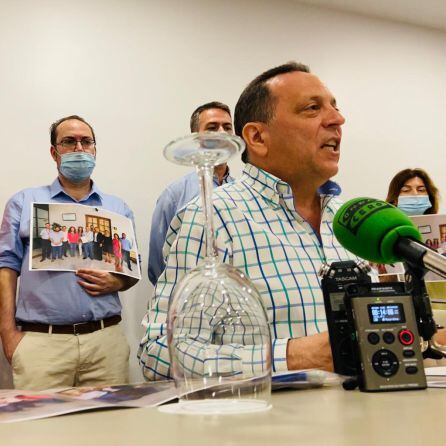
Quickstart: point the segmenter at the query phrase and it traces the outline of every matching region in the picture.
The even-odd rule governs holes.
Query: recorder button
[[[376,352],[372,357],[372,365],[375,371],[380,375],[384,377],[389,377],[394,375],[398,372],[399,364],[398,359],[394,353],[385,349],[383,349]]]
[[[383,335],[383,339],[386,344],[392,344],[395,340],[395,335],[393,333],[389,332],[385,332]]]
[[[412,332],[410,330],[406,329],[399,331],[399,339],[402,345],[409,345],[413,344],[414,340],[414,336]]]
[[[411,358],[415,356],[415,351],[411,350],[403,350],[403,356],[407,358]]]
[[[375,345],[379,343],[380,339],[379,335],[375,332],[370,332],[367,337],[370,344]]]

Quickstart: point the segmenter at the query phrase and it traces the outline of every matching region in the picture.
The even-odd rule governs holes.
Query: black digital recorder
[[[357,360],[354,356],[356,351],[353,337],[354,329],[347,315],[344,304],[345,286],[349,284],[364,284],[372,282],[370,276],[367,274],[370,270],[369,265],[363,262],[357,263],[353,261],[343,261],[339,262],[334,262],[330,265],[325,265],[321,268],[320,275],[322,276],[321,285],[323,293],[325,309],[335,372],[339,374],[350,376],[357,376],[360,372],[357,367]]]

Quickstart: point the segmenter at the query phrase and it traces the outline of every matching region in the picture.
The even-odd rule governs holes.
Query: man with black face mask
[[[102,193],[90,178],[96,162],[96,141],[93,129],[83,118],[74,115],[60,119],[51,126],[51,156],[56,163],[59,175],[51,185],[26,189],[14,195],[6,205],[0,232],[0,333],[6,358],[12,363],[15,387],[23,389],[42,389],[54,387],[122,384],[128,381],[128,364],[129,348],[119,324],[121,309],[118,292],[128,289],[136,283],[135,279],[103,271],[81,269],[76,272],[44,271],[29,271],[30,204],[34,202],[41,203],[67,203],[101,207],[133,219],[133,213],[121,199]],[[21,280],[16,304],[17,279],[20,274]]]

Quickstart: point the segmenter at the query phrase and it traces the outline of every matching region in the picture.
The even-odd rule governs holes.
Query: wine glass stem
[[[197,170],[200,186],[200,190],[204,219],[204,226],[206,238],[206,260],[217,259],[217,252],[214,233],[213,210],[212,196],[213,188],[213,176],[214,170],[212,165],[198,165]]]

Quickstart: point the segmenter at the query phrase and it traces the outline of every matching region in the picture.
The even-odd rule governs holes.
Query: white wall
[[[14,192],[22,188],[51,182],[57,173],[49,155],[48,128],[51,122],[67,114],[78,113],[95,125],[98,142],[98,165],[94,177],[103,190],[123,197],[135,212],[139,245],[144,256],[143,271],[147,266],[147,247],[151,216],[157,197],[167,183],[187,171],[162,159],[162,148],[169,140],[188,132],[188,116],[196,106],[208,100],[221,100],[233,107],[243,87],[256,75],[267,68],[294,59],[307,63],[327,84],[335,94],[346,119],[340,174],[337,178],[343,187],[346,199],[358,195],[384,197],[388,182],[396,171],[409,166],[425,167],[431,174],[441,190],[446,191],[446,179],[443,174],[446,142],[444,127],[446,95],[446,33],[314,8],[291,1],[246,0],[242,1],[169,0],[161,1],[126,0],[32,1],[0,0],[0,146],[1,208]],[[139,324],[152,289],[145,275],[139,286],[123,294],[125,324],[128,337],[135,351],[141,332]],[[132,380],[141,378],[132,352]],[[234,162],[234,171],[240,172],[240,162]]]

